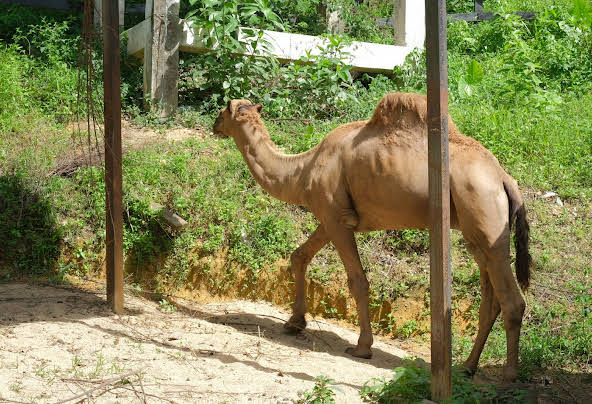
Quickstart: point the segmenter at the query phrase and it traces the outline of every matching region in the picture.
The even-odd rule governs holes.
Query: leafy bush
[[[283,26],[278,16],[269,8],[264,0],[251,0],[247,2],[214,0],[205,0],[200,5],[187,13],[186,18],[205,35],[204,44],[214,51],[193,59],[195,64],[192,68],[192,80],[194,85],[211,98],[211,104],[217,106],[229,99],[249,96],[253,87],[266,85],[269,81],[270,72],[277,68],[277,61],[273,58],[257,57],[266,54],[267,43],[261,30],[272,26],[283,30]],[[244,30],[245,38],[238,40],[239,29],[242,25],[253,28]],[[246,53],[247,49],[251,49],[254,56],[234,56]],[[197,0],[190,0],[191,5],[197,4]]]
[[[205,45],[214,50],[206,55],[195,56],[182,62],[181,82],[182,98],[188,102],[200,102],[206,110],[216,109],[229,99],[246,98],[254,102],[265,102],[268,115],[281,117],[286,115],[307,116],[326,116],[336,112],[336,107],[354,98],[347,91],[352,86],[351,69],[345,62],[344,41],[337,37],[328,37],[317,53],[310,52],[298,61],[282,66],[268,51],[270,45],[260,29],[267,28],[283,29],[284,25],[263,0],[253,0],[239,6],[238,2],[222,2],[215,0],[207,0],[202,6],[189,12],[187,17],[206,34]],[[242,31],[246,36],[244,40],[237,40],[240,26],[252,27]],[[251,50],[252,56],[236,56]],[[302,103],[301,99],[307,99],[311,102]]]
[[[424,399],[431,399],[431,393],[430,387],[431,381],[431,375],[426,363],[420,359],[413,359],[405,358],[403,366],[398,367],[393,370],[394,374],[393,379],[388,381],[383,378],[376,378],[366,382],[360,394],[367,402],[384,404],[399,403],[419,403]],[[498,394],[493,385],[477,385],[459,369],[453,368],[453,392],[451,397],[442,402],[447,403],[507,403],[525,403],[529,401],[525,392],[519,389],[512,389]]]
[[[27,70],[28,61],[20,55],[18,49],[15,45],[5,46],[0,42],[0,131],[4,131],[8,132],[12,131],[22,113],[22,109],[27,102],[26,97],[26,91],[23,87],[23,72]]]

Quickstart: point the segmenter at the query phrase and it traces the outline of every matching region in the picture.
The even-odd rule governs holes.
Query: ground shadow
[[[290,347],[318,352],[324,352],[335,356],[339,356],[362,363],[367,363],[379,368],[392,369],[402,364],[403,355],[398,356],[373,346],[373,355],[372,360],[357,358],[345,353],[346,348],[353,346],[348,340],[332,331],[322,329],[316,322],[310,322],[308,328],[296,335],[286,333],[284,327],[285,321],[280,318],[252,313],[231,313],[215,315],[176,302],[175,306],[181,311],[188,315],[216,324],[230,326],[239,332],[251,335],[255,333],[268,340]]]
[[[11,279],[18,276],[48,274],[55,271],[57,262],[60,255],[60,246],[62,239],[61,232],[56,220],[56,215],[50,201],[41,194],[40,190],[26,180],[21,174],[5,174],[0,176],[0,279]]]
[[[22,323],[47,321],[68,322],[73,322],[85,319],[99,317],[107,317],[114,314],[107,303],[103,293],[95,293],[65,285],[61,286],[55,285],[42,285],[23,283],[11,283],[9,284],[0,284],[0,326],[14,326]],[[139,313],[129,309],[127,314],[134,315]]]

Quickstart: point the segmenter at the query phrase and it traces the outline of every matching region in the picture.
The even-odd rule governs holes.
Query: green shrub
[[[26,91],[23,87],[23,73],[27,71],[28,61],[19,54],[19,49],[14,45],[5,46],[0,41],[0,132],[11,132],[23,113],[24,108],[27,102],[26,95]]]
[[[366,382],[360,394],[365,401],[383,404],[406,403],[421,403],[423,399],[431,399],[431,375],[426,363],[422,359],[405,358],[403,366],[398,367],[393,370],[394,374],[393,379],[388,381],[384,378],[376,378]],[[466,376],[461,370],[453,368],[453,392],[451,397],[443,401],[443,403],[460,403],[473,404],[484,403],[525,403],[530,402],[525,391],[518,389],[511,389],[498,394],[493,385],[485,385],[475,384],[471,378]]]

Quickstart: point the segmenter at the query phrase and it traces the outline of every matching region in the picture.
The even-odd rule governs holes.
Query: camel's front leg
[[[291,256],[291,270],[294,274],[295,278],[295,300],[293,306],[293,313],[290,319],[285,325],[285,329],[291,333],[297,333],[303,330],[306,326],[305,314],[306,312],[306,290],[305,275],[307,267],[317,252],[327,244],[329,240],[323,226],[319,226],[306,242],[294,251]]]
[[[373,342],[373,338],[370,325],[369,306],[369,284],[361,264],[353,231],[340,224],[336,223],[324,223],[329,237],[335,246],[345,267],[348,278],[348,286],[356,302],[360,328],[360,334],[357,346],[354,348],[348,348],[345,352],[354,356],[368,359],[372,357],[371,346]]]

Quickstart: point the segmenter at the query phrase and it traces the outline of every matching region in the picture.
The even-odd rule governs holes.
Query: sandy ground
[[[102,292],[70,287],[43,286],[17,283],[0,285],[0,401],[35,402],[74,402],[127,403],[135,402],[206,403],[292,403],[298,401],[298,391],[313,389],[315,376],[326,375],[335,380],[341,392],[337,392],[337,403],[361,403],[358,392],[364,383],[374,377],[388,376],[407,354],[388,340],[377,340],[374,346],[374,358],[370,360],[355,359],[344,354],[344,349],[358,339],[355,332],[325,321],[311,321],[306,332],[297,337],[283,334],[283,323],[290,316],[271,304],[242,301],[199,305],[186,302],[175,311],[169,311],[157,303],[138,297],[126,296],[126,314],[121,316],[111,314]]]

